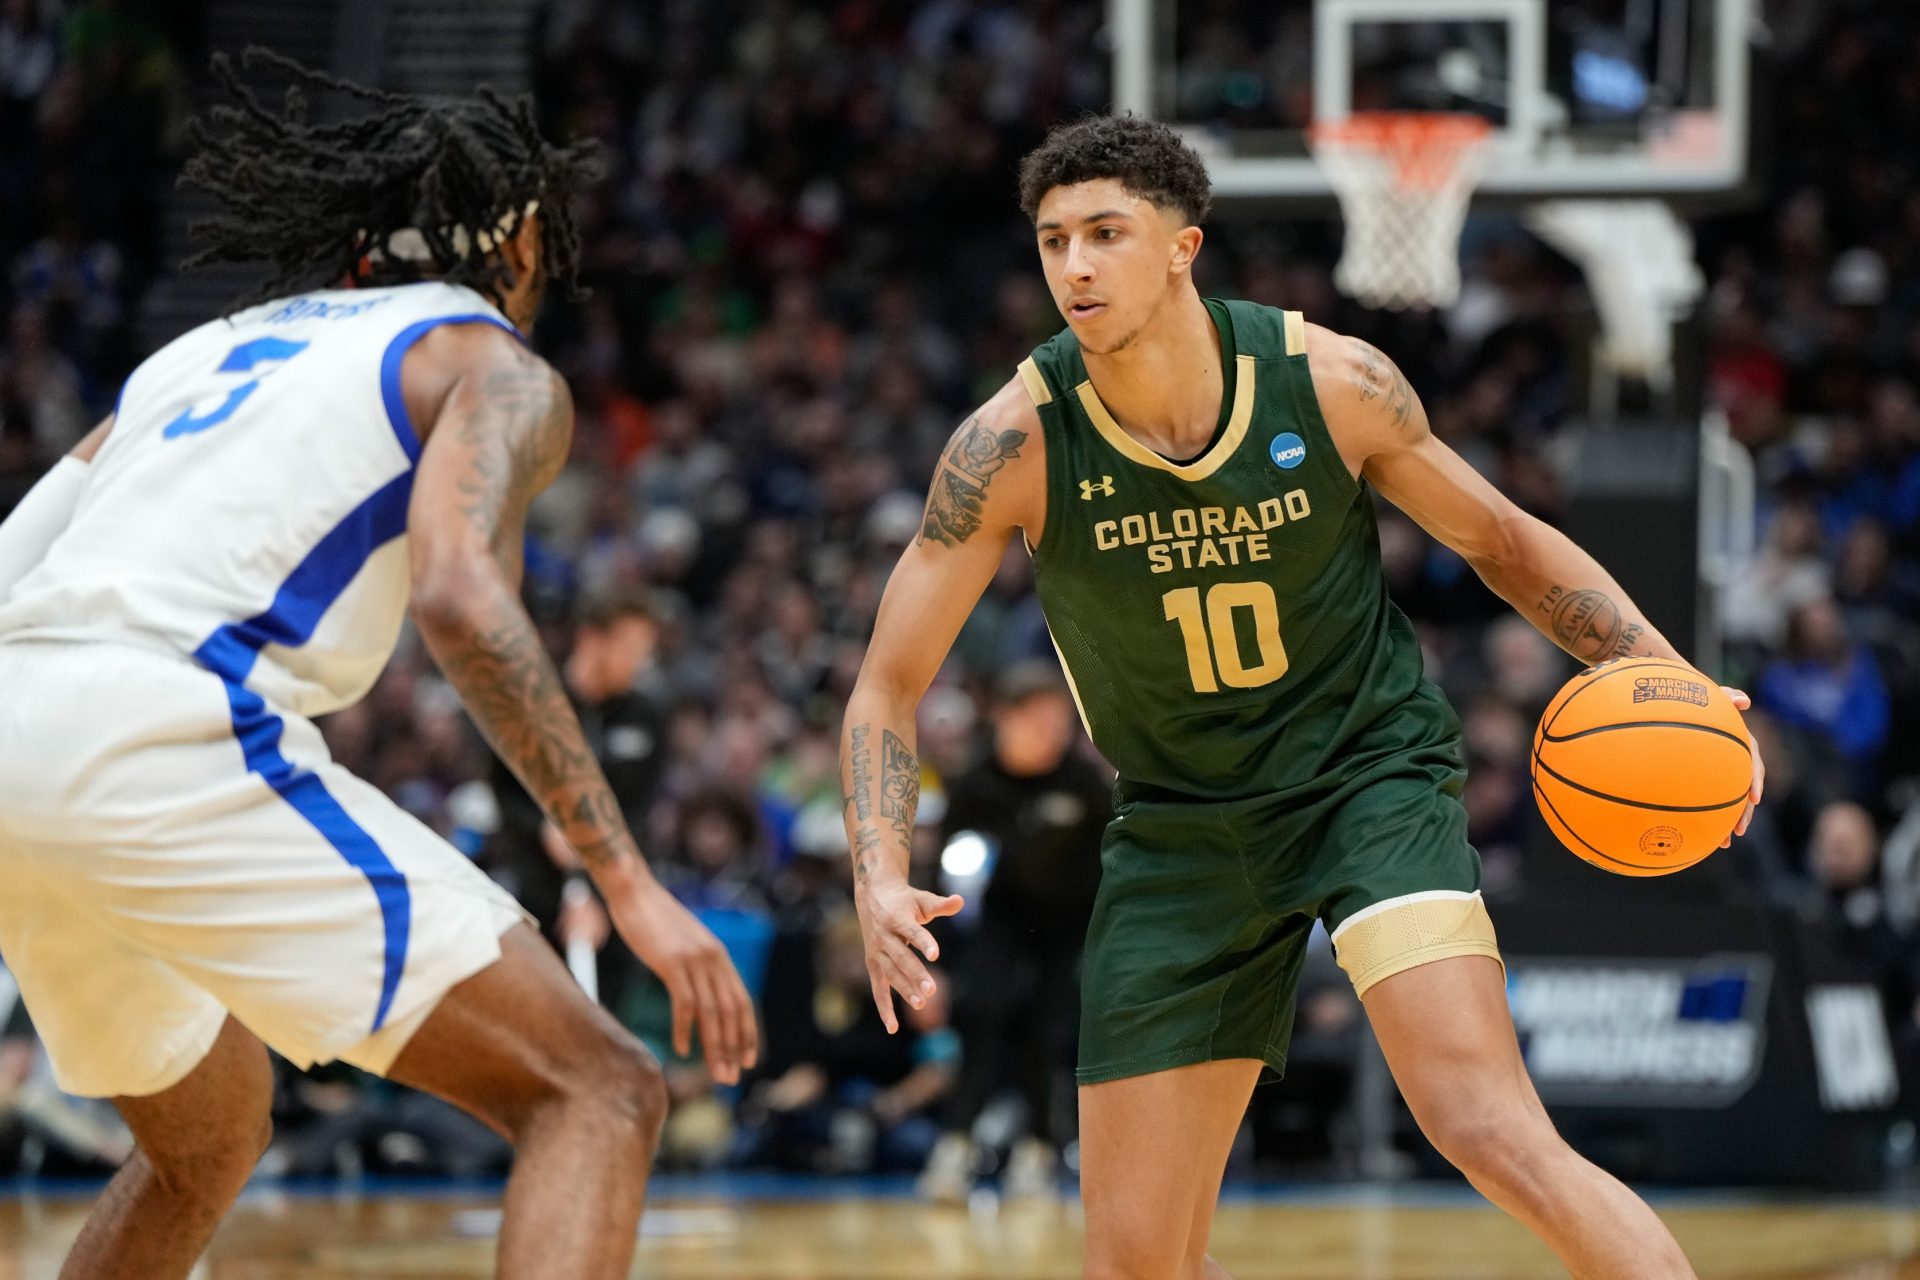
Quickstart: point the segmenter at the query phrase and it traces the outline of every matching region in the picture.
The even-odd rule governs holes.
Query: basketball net
[[[1492,125],[1480,117],[1465,114],[1372,112],[1314,125],[1309,134],[1313,154],[1340,200],[1345,226],[1345,246],[1333,279],[1342,292],[1370,306],[1398,310],[1449,305],[1459,296],[1459,238]]]

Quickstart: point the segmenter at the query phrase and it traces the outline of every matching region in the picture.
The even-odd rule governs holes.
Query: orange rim
[[[1387,157],[1393,163],[1395,182],[1402,187],[1440,188],[1453,178],[1463,160],[1489,138],[1494,127],[1482,117],[1461,113],[1417,112],[1360,112],[1341,120],[1314,123],[1308,131],[1316,153],[1375,153]]]

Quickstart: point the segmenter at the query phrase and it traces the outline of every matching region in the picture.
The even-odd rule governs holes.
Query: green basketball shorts
[[[1314,920],[1326,923],[1341,965],[1360,993],[1392,974],[1455,955],[1500,955],[1480,893],[1480,858],[1467,840],[1457,746],[1446,743],[1359,762],[1343,756],[1311,793],[1206,803],[1121,782],[1102,850],[1103,878],[1085,948],[1078,1081],[1091,1084],[1216,1060],[1257,1058],[1277,1075],[1284,1070],[1299,975]]]

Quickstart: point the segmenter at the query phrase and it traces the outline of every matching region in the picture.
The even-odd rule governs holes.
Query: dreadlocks
[[[431,276],[494,295],[514,283],[505,259],[491,252],[537,201],[542,217],[542,261],[550,277],[576,291],[580,241],[568,199],[592,162],[593,144],[548,145],[538,130],[530,97],[508,97],[485,85],[471,98],[425,97],[376,90],[335,77],[265,49],[250,47],[241,56],[244,67],[266,64],[291,77],[281,112],[271,111],[243,82],[231,58],[217,54],[212,68],[233,101],[191,124],[196,153],[185,165],[180,186],[209,193],[225,207],[221,215],[195,222],[190,230],[204,245],[183,265],[189,269],[216,262],[265,262],[273,272],[252,301],[347,278],[373,285],[405,283]],[[369,107],[365,114],[325,125],[309,121],[307,89],[333,90]]]

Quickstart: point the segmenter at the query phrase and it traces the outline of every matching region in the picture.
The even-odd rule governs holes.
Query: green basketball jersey
[[[1288,792],[1323,796],[1400,752],[1453,742],[1459,722],[1422,674],[1422,657],[1410,624],[1387,597],[1370,492],[1350,475],[1321,416],[1308,367],[1302,316],[1244,302],[1207,301],[1222,339],[1229,410],[1213,446],[1190,463],[1171,463],[1128,436],[1097,398],[1072,331],[1063,331],[1021,364],[1020,373],[1043,421],[1048,472],[1047,512],[1041,543],[1033,549],[1037,592],[1091,737],[1126,782],[1209,800]]]

